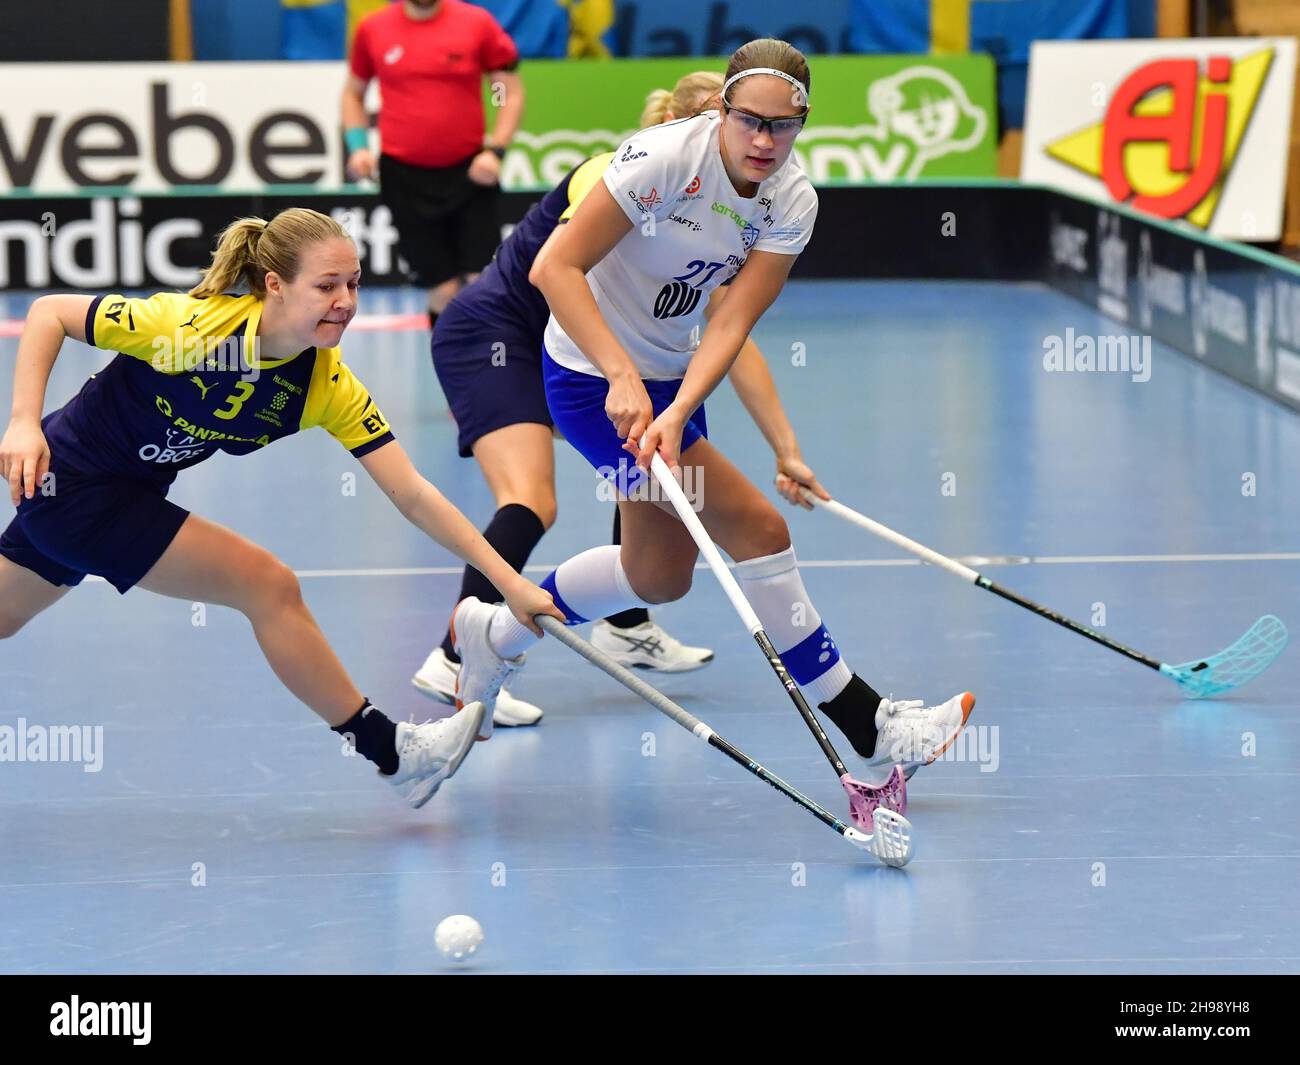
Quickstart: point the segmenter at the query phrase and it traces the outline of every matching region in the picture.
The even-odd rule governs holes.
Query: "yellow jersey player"
[[[177,473],[220,452],[246,456],[301,430],[321,426],[352,453],[406,519],[493,580],[518,620],[540,634],[532,619],[539,612],[560,616],[547,593],[515,572],[441,493],[418,473],[365,388],[342,361],[338,343],[356,311],[360,270],[356,247],[338,222],[317,212],[294,207],[271,220],[241,219],[226,229],[203,280],[189,294],[163,293],[149,297],[52,295],[37,298],[27,317],[16,363],[12,416],[0,445],[0,468],[18,513],[0,537],[0,637],[10,637],[89,574],[101,575],[122,593],[138,586],[162,595],[232,607],[247,616],[267,661],[285,686],[366,757],[412,806],[421,807],[459,767],[478,734],[489,731],[502,663],[490,652],[466,674],[458,695],[467,712],[418,726],[389,720],[358,692],[303,602],[297,578],[286,565],[253,542],[181,508],[165,497]],[[66,336],[120,353],[66,405],[41,419],[48,377]],[[242,282],[249,295],[227,294]]]

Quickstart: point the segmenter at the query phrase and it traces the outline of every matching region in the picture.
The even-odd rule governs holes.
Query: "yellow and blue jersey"
[[[342,360],[339,348],[309,348],[285,359],[260,359],[255,341],[263,305],[256,295],[199,297],[164,292],[142,299],[113,294],[96,297],[88,310],[85,329],[87,344],[119,353],[103,371],[93,376],[69,403],[45,419],[45,432],[56,464],[83,472],[135,477],[169,483],[178,472],[220,451],[241,456],[301,430],[319,425],[358,458],[393,440],[391,429],[364,387]]]

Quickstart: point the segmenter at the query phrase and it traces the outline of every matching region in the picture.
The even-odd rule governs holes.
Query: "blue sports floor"
[[[970,757],[922,769],[910,788],[918,855],[905,871],[885,869],[551,640],[535,651],[516,691],[547,708],[540,727],[499,731],[422,812],[409,811],[274,681],[241,617],[214,607],[197,628],[193,605],[89,582],[0,648],[0,723],[103,725],[103,771],[72,764],[0,763],[0,970],[7,972],[446,972],[432,930],[449,913],[475,915],[487,938],[467,972],[1300,972],[1294,889],[1300,878],[1299,647],[1235,696],[1185,703],[1167,679],[906,557],[825,513],[788,512],[811,595],[850,663],[881,691],[934,701],[967,687],[979,695]],[[1104,607],[1106,633],[1176,663],[1224,648],[1265,612],[1300,628],[1300,556],[1297,551],[1300,417],[1157,344],[1149,383],[1109,374],[1045,373],[1041,363],[1045,335],[1131,331],[1037,285],[806,282],[791,286],[758,329],[810,465],[841,500],[949,555],[1032,556],[1031,564],[981,566],[997,581],[1087,623]],[[441,634],[460,581],[457,561],[404,523],[370,483],[345,497],[343,476],[361,469],[322,431],[244,459],[217,458],[180,479],[172,498],[265,544],[301,572],[308,602],[363,690],[394,718],[430,709],[407,681]],[[842,813],[842,791],[706,570],[688,598],[657,613],[673,634],[718,650],[706,671],[654,681],[743,750]],[[422,470],[481,525],[493,506],[475,464],[455,457],[454,429],[428,359],[425,332],[351,332],[344,348]],[[578,455],[558,444],[561,519],[536,552],[539,571],[606,537],[611,513]],[[771,484],[771,454],[726,384],[709,406],[713,437],[761,484]],[[69,343],[52,381],[50,404],[64,401],[107,356]],[[363,314],[418,309],[414,294],[363,290]],[[15,339],[1,339],[0,411],[8,410]],[[20,318],[31,297],[9,297],[0,316]]]

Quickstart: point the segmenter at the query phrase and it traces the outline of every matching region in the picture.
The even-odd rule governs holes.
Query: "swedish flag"
[[[936,54],[964,54],[970,50],[971,0],[930,0],[930,27],[931,51]]]
[[[281,35],[281,58],[289,60],[327,60],[344,58],[348,13],[348,0],[281,0],[282,8]]]
[[[615,19],[614,0],[559,0],[561,6],[568,7],[570,22],[569,55],[573,57],[597,57],[606,58],[610,56],[609,48],[602,38],[613,27]]]

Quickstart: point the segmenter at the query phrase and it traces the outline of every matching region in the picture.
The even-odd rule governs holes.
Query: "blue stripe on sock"
[[[556,605],[564,614],[566,618],[565,626],[574,626],[587,623],[589,619],[583,617],[570,608],[559,593],[555,581],[556,571],[552,571],[539,585],[550,593]]]
[[[786,668],[797,684],[806,685],[822,675],[840,661],[840,654],[825,626],[821,625],[813,633],[790,650],[781,652],[780,656]]]

